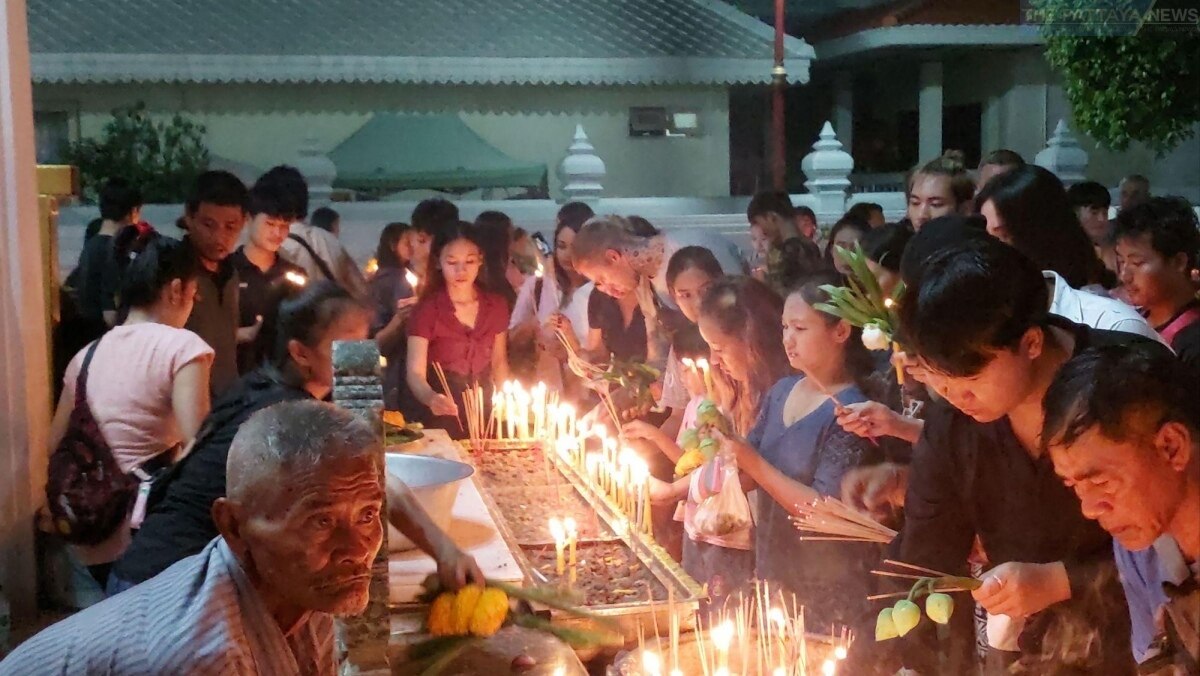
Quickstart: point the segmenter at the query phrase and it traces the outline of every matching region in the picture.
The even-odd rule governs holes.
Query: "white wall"
[[[80,134],[97,135],[113,108],[140,100],[163,117],[180,110],[208,128],[208,148],[219,156],[265,168],[294,159],[307,134],[315,134],[320,148],[331,149],[360,127],[373,111],[428,113],[461,113],[466,123],[492,145],[517,159],[546,163],[550,169],[551,194],[557,194],[558,180],[555,171],[568,146],[576,123],[582,123],[608,169],[607,194],[619,197],[658,196],[720,196],[729,194],[729,134],[727,90],[720,87],[519,87],[316,84],[306,85],[37,85],[34,91],[39,108],[58,108],[78,113]],[[630,106],[682,107],[699,112],[702,135],[694,138],[629,138],[627,129]]]
[[[978,102],[984,106],[981,147],[984,153],[999,148],[1013,149],[1029,160],[1045,147],[1046,140],[1060,119],[1065,119],[1074,127],[1059,75],[1051,69],[1038,46],[1014,49],[978,50],[961,49],[944,58],[944,104],[950,106]],[[1076,130],[1081,145],[1090,157],[1088,176],[1114,189],[1123,176],[1138,172],[1150,178],[1154,194],[1180,194],[1194,203],[1200,203],[1200,124],[1196,135],[1160,159],[1142,144],[1132,144],[1128,150],[1119,153],[1104,149]],[[916,109],[918,56],[914,54],[888,57],[870,61],[857,67],[875,74],[877,86],[875,107],[881,117],[891,120],[898,111]]]

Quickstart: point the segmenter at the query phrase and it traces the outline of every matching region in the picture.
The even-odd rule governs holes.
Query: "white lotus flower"
[[[888,350],[891,341],[889,337],[877,324],[867,324],[863,327],[862,334],[862,343],[870,350]]]

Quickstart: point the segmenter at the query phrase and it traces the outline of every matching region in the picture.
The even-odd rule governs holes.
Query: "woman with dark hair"
[[[554,249],[547,268],[541,276],[532,276],[526,279],[519,292],[509,324],[509,340],[512,345],[533,343],[537,347],[536,378],[551,385],[573,383],[573,379],[564,379],[562,373],[566,360],[565,350],[554,334],[557,329],[570,334],[579,342],[586,340],[589,329],[587,316],[588,300],[594,287],[575,269],[572,254],[572,243],[583,222],[560,219],[554,233]]]
[[[514,229],[514,224],[509,216],[500,211],[484,211],[475,220],[476,237],[483,253],[485,266],[482,279],[488,290],[503,297],[510,312],[515,305],[517,293],[507,277],[511,259]]]
[[[672,257],[667,266],[667,287],[682,316],[677,322],[680,326],[671,328],[672,335],[695,325],[699,318],[700,305],[708,289],[725,275],[715,256],[707,249],[697,246],[680,248]],[[668,355],[663,381],[663,390],[659,405],[671,409],[672,415],[663,425],[664,431],[673,435],[681,421],[684,408],[689,401],[683,382],[681,365],[672,339],[672,348]]]
[[[406,355],[406,323],[416,302],[416,291],[407,278],[414,273],[408,268],[413,256],[411,232],[413,228],[404,222],[389,223],[381,233],[375,256],[379,268],[369,282],[369,291],[374,311],[371,332],[377,343],[381,354],[387,361],[383,377],[384,403],[386,410],[399,410],[409,418],[418,412],[405,381]]]
[[[727,443],[737,459],[739,469],[759,487],[755,541],[757,578],[771,581],[804,600],[807,616],[818,626],[860,626],[869,616],[870,563],[878,559],[878,552],[861,543],[801,542],[789,517],[798,513],[796,507],[823,496],[839,497],[842,477],[848,470],[871,460],[872,447],[868,441],[843,431],[835,421],[839,406],[867,400],[862,388],[874,370],[874,360],[861,341],[861,331],[845,321],[817,310],[816,305],[830,301],[822,285],[839,283],[835,274],[822,274],[809,279],[789,295],[783,307],[780,349],[785,352],[788,365],[800,374],[783,376],[762,400],[761,411],[745,442],[732,437]],[[722,300],[715,294],[705,301],[706,310]]]
[[[1093,286],[1098,293],[1107,285],[1111,287],[1115,281],[1106,271],[1090,240],[1080,224],[1061,181],[1051,172],[1037,165],[1025,165],[996,176],[981,190],[976,199],[979,214],[986,219],[988,233],[1014,247],[1031,259],[1043,270],[1055,272],[1071,287],[1077,289]]]
[[[218,533],[212,517],[212,503],[226,495],[226,463],[232,441],[242,424],[257,412],[280,402],[328,398],[333,386],[332,347],[334,342],[366,339],[371,310],[334,283],[321,280],[303,287],[281,303],[274,321],[277,328],[272,353],[264,364],[244,377],[216,402],[212,412],[206,419],[190,453],[155,488],[147,518],[123,557],[115,564],[109,590],[115,594],[158,574],[178,561],[201,551]],[[408,492],[389,481],[389,521],[439,560],[439,571],[457,568],[468,559],[422,514],[412,509]]]
[[[710,349],[713,380],[719,405],[728,415],[739,434],[748,433],[758,417],[763,398],[778,380],[792,372],[782,341],[782,299],[764,283],[749,277],[738,276],[721,278],[709,288],[700,307],[698,326]]]
[[[67,433],[76,403],[76,388],[82,381],[85,401],[121,471],[130,474],[141,471],[151,475],[175,462],[178,453],[195,435],[209,409],[209,375],[214,352],[198,335],[183,328],[192,310],[201,266],[186,243],[152,234],[147,238],[119,235],[114,247],[117,264],[122,267],[120,296],[126,315],[123,322],[79,352],[67,367],[63,390],[49,434],[49,449],[53,452]],[[111,564],[124,550],[143,515],[130,513],[130,519],[99,545],[73,547],[79,561],[88,566],[101,588],[105,586]]]
[[[865,234],[872,230],[868,224],[854,217],[844,216],[831,229],[829,239],[824,254],[827,265],[843,275],[851,274],[849,268],[836,252],[836,246],[852,251]]]
[[[415,398],[428,409],[432,417],[428,424],[446,429],[453,435],[460,438],[467,433],[458,420],[462,391],[477,383],[485,389],[485,401],[490,401],[492,384],[508,379],[507,334],[509,311],[503,297],[489,290],[483,281],[487,276],[484,249],[479,241],[475,226],[464,221],[440,229],[434,238],[425,285],[408,325],[407,383]],[[444,371],[453,392],[438,392],[429,380],[430,364],[439,364]]]
[[[864,234],[859,243],[863,249],[867,262],[867,266],[876,277],[885,295],[890,296],[901,280],[900,264],[907,246],[913,235],[912,229],[900,224],[888,224]]]

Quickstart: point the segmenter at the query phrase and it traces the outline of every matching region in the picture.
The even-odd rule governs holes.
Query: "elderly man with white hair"
[[[199,554],[184,559],[153,578],[53,626],[18,647],[0,666],[0,673],[93,675],[190,674],[330,675],[335,674],[333,617],[358,614],[367,604],[372,562],[382,544],[384,491],[381,443],[368,424],[334,405],[310,401],[281,402],[254,415],[239,429],[228,455],[228,493],[211,507],[219,535]]]

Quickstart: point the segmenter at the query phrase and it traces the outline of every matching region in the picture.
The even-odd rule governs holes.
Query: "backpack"
[[[87,403],[87,374],[99,339],[88,348],[76,384],[75,402],[64,437],[50,456],[46,489],[47,505],[57,534],[71,544],[92,545],[102,542],[114,533],[125,521],[130,501],[139,486],[137,480],[122,472]]]

